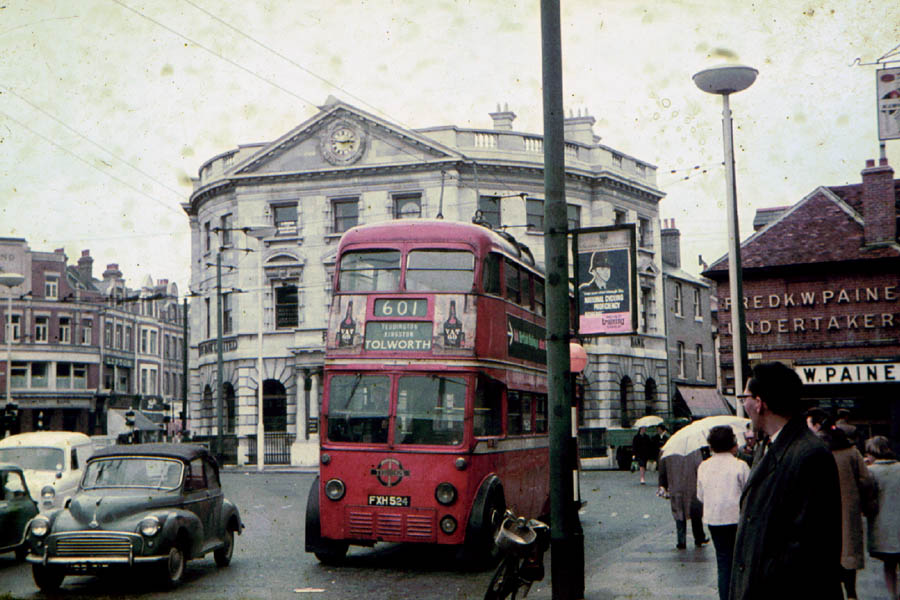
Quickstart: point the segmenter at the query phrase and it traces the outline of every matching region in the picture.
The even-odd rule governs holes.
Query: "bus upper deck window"
[[[490,294],[495,294],[499,295],[501,293],[500,264],[501,260],[499,255],[493,253],[488,255],[484,263],[482,279],[484,292]]]
[[[400,275],[400,252],[393,250],[370,250],[347,252],[341,257],[340,268],[339,291],[353,291],[361,292],[376,291],[395,291],[399,289]]]
[[[408,254],[406,277],[406,289],[410,291],[432,291],[436,292],[459,291],[468,292],[472,290],[474,278],[474,256],[471,252],[456,250],[413,250]]]

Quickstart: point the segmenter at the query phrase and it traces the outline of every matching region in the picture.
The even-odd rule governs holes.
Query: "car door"
[[[224,495],[221,487],[218,470],[216,466],[208,456],[204,462],[209,501],[210,519],[211,526],[210,533],[210,537],[214,537],[221,541],[224,532],[223,513],[223,505]]]
[[[200,540],[195,541],[203,553],[215,540],[216,533],[213,526],[211,506],[203,457],[196,457],[188,463],[184,486],[185,502],[185,509],[190,511],[196,515],[201,526]]]
[[[21,542],[24,529],[27,522],[38,513],[38,509],[28,493],[25,481],[21,472],[17,470],[1,470],[0,475],[0,548],[13,546]]]

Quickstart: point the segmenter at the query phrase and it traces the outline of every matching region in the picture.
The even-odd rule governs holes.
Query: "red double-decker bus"
[[[492,536],[507,506],[520,515],[539,516],[549,513],[549,453],[545,331],[544,278],[527,248],[510,237],[478,225],[436,220],[405,220],[353,228],[344,234],[339,245],[326,347],[319,474],[309,493],[306,520],[306,548],[324,562],[342,559],[350,545],[369,545],[382,541],[456,545],[467,558],[480,559],[496,552]]]

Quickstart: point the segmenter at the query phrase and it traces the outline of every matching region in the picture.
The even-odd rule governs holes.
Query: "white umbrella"
[[[660,416],[654,415],[647,415],[638,419],[634,422],[633,427],[637,428],[642,427],[652,427],[657,425],[663,422],[663,420]]]
[[[742,439],[742,435],[751,421],[747,418],[738,417],[729,415],[720,415],[703,418],[684,427],[673,434],[662,448],[661,457],[673,455],[686,455],[704,446],[708,446],[707,437],[713,427],[724,425],[730,426],[735,433],[738,440]]]

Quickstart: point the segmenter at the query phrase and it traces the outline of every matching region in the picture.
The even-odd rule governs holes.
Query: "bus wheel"
[[[314,552],[317,559],[322,563],[326,565],[336,565],[341,563],[345,557],[348,550],[349,544],[346,542],[327,542],[327,544],[322,544],[329,547]]]

